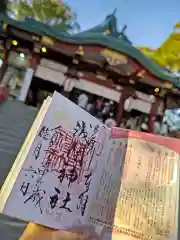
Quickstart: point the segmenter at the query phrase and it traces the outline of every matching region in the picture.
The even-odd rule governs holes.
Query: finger
[[[99,239],[99,236],[96,232],[94,226],[90,225],[85,225],[81,226],[77,226],[72,228],[71,231],[78,233],[82,236],[88,237],[88,239],[93,239],[91,238],[95,239]]]

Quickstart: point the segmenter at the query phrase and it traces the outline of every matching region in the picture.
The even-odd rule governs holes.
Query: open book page
[[[178,240],[178,223],[179,201],[179,157],[180,150],[179,145],[180,141],[176,139],[162,137],[160,136],[144,133],[140,133],[121,129],[113,128],[111,134],[111,135],[115,142],[119,139],[128,139],[127,144],[127,152],[125,157],[125,161],[123,169],[123,175],[121,181],[121,185],[117,202],[114,220],[113,239],[121,237],[121,239],[130,239],[134,240],[138,239],[149,240]]]
[[[48,108],[50,104],[51,100],[51,99],[49,96],[44,102],[34,121],[30,130],[23,144],[9,173],[1,189],[0,194],[0,212],[2,212],[5,204],[7,200],[15,182],[18,175],[21,169],[25,159],[30,149],[31,144],[32,144],[35,137],[37,133],[41,123],[42,122]]]
[[[83,223],[86,217],[86,209],[88,206],[92,188],[91,181],[95,173],[96,163],[101,157],[101,144],[98,139],[98,134],[100,129],[100,125],[99,121],[59,94],[55,93],[52,98],[50,106],[35,138],[20,173],[17,178],[2,213],[15,217],[29,221],[35,222],[46,226],[59,229],[71,227],[79,223]]]
[[[100,239],[111,239],[112,235],[112,228],[113,228],[116,209],[116,205],[118,200],[119,191],[121,183],[121,179],[124,162],[125,156],[126,155],[127,139],[112,139],[109,132],[108,136],[108,140],[106,141],[105,150],[103,154],[103,159],[99,163],[98,167],[99,171],[96,179],[96,183],[97,187],[93,190],[93,198],[90,205],[89,210],[88,218],[90,223],[95,225],[96,231],[100,237]]]

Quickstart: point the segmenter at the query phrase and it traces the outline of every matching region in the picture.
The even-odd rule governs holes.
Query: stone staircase
[[[28,132],[34,120],[37,113],[37,109],[26,105],[21,102],[12,100],[8,100],[0,104],[0,187],[3,183],[10,170],[13,163]],[[1,215],[0,216],[0,239],[15,240],[19,239],[19,236],[25,227],[26,223]]]

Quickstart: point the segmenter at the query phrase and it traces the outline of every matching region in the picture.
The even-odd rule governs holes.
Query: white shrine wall
[[[66,76],[65,78],[64,74],[67,70],[67,67],[58,63],[49,60],[43,59],[42,59],[39,66],[37,68],[35,75],[36,77],[52,82],[56,84],[63,85],[65,81]],[[119,102],[120,97],[121,93],[120,92],[106,87],[86,80],[82,78],[78,82],[77,80],[74,87],[81,90],[100,96],[116,102]]]
[[[40,65],[37,68],[35,75],[37,77],[56,84],[63,85],[64,85],[65,79],[64,73],[67,71],[67,66],[58,63],[50,60],[45,59],[41,59]],[[76,81],[74,87],[81,90],[103,97],[116,102],[118,103],[120,99],[121,95],[121,93],[120,92],[95,83],[89,81],[82,78],[78,81]],[[153,99],[150,95],[137,91],[136,92],[136,96],[139,98],[135,99],[130,99],[130,108],[148,114],[150,113],[151,107],[153,100]],[[163,111],[162,104],[159,108],[158,113],[161,115]]]

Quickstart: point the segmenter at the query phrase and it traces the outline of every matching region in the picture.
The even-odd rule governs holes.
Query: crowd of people
[[[148,132],[148,115],[144,113],[134,110],[129,111],[131,112],[124,111],[123,116],[120,123],[116,123],[116,117],[118,109],[118,103],[114,101],[92,94],[77,89],[73,89],[71,93],[69,94],[68,98],[80,107],[88,112],[110,128],[114,126],[125,128],[133,130],[138,131]],[[35,101],[36,102],[34,106],[35,106],[39,108],[48,95],[52,94],[51,92],[40,90],[36,96]],[[155,133],[159,134],[160,130],[160,121],[158,118],[155,124],[154,129],[154,133]],[[32,92],[29,92],[28,97],[29,101],[31,98],[31,100],[29,104],[32,105],[32,98],[34,97],[30,96],[30,94]]]
[[[116,115],[117,103],[116,103],[113,101],[108,100],[102,97],[95,96],[90,94],[88,94],[85,92],[80,92],[82,93],[77,93],[75,98],[71,100],[73,101],[80,107],[82,108],[98,119],[109,127],[115,126],[117,125],[116,120]]]
[[[127,112],[125,111],[122,119],[120,123],[117,124],[116,120],[117,108],[117,103],[113,101],[84,92],[78,91],[77,91],[72,94],[70,98],[74,102],[80,107],[84,109],[90,113],[92,115],[97,118],[102,122],[109,127],[117,126],[123,128],[131,129],[132,130],[139,131],[148,132],[148,115],[144,113],[142,113],[138,111],[132,110],[131,112]],[[160,125],[159,120],[155,122],[154,131],[155,133],[159,133]]]

